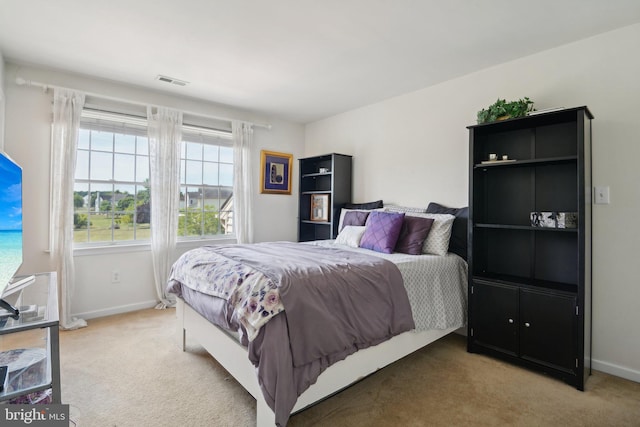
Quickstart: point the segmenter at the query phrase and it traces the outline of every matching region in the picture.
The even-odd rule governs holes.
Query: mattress
[[[466,326],[467,304],[467,279],[468,271],[466,261],[457,255],[450,253],[444,256],[432,255],[411,255],[400,253],[386,254],[339,244],[332,240],[321,240],[306,243],[321,246],[338,247],[343,250],[361,252],[386,259],[394,263],[401,272],[410,303],[415,324],[418,331],[456,327]]]

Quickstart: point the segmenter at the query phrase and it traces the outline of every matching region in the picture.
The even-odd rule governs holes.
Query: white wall
[[[0,50],[0,152],[4,151],[4,132],[5,110],[5,94],[4,73],[4,61],[3,56]]]
[[[354,155],[354,192],[357,202],[378,199],[413,206],[426,206],[431,200],[458,207],[468,204],[468,134],[465,127],[474,124],[476,112],[492,103],[499,97],[509,100],[530,96],[537,108],[588,106],[596,118],[593,123],[593,184],[611,187],[611,204],[593,206],[593,355],[595,368],[640,382],[640,325],[638,260],[640,256],[640,173],[636,164],[640,156],[637,98],[640,91],[640,24],[631,26],[474,73],[470,75],[306,125],[305,156],[334,151]]]
[[[5,149],[23,168],[24,183],[23,187],[24,261],[19,273],[26,274],[51,270],[51,264],[48,252],[50,147],[50,129],[52,116],[51,93],[46,93],[40,88],[15,85],[16,76],[31,80],[143,103],[161,105],[201,114],[272,124],[272,130],[255,127],[253,160],[255,174],[253,178],[255,193],[254,203],[255,237],[256,241],[277,240],[297,240],[296,220],[297,216],[297,171],[295,167],[292,179],[293,195],[259,195],[259,182],[260,150],[265,149],[293,154],[296,160],[303,152],[304,126],[253,112],[238,110],[231,107],[168,95],[118,83],[60,71],[48,70],[7,62],[5,69],[6,107],[6,130]],[[156,297],[154,289],[149,247],[137,248],[125,253],[108,249],[75,252],[76,284],[71,310],[73,314],[89,318],[131,310],[155,305]],[[120,271],[121,283],[111,284],[111,273],[116,269]],[[204,243],[200,241],[192,244],[181,244],[175,256],[187,249]]]

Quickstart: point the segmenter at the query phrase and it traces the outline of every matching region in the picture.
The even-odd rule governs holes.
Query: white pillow
[[[448,251],[452,228],[455,217],[454,215],[446,214],[418,213],[406,213],[406,215],[435,219],[423,245],[422,253],[427,254],[431,254],[445,256]]]
[[[345,226],[336,238],[335,243],[341,244],[356,248],[359,247],[360,242],[366,228],[365,226]]]

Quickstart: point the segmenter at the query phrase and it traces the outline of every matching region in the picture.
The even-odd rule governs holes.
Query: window
[[[78,142],[74,190],[74,243],[107,243],[126,241],[148,241],[150,237],[149,147],[145,119],[138,119],[122,115],[98,113],[86,109],[82,114]]]
[[[233,149],[230,133],[185,126],[183,130],[183,140],[181,148],[181,159],[180,182],[181,186],[179,215],[178,236],[188,238],[233,234]]]
[[[149,145],[145,118],[85,109],[82,113],[78,143],[74,189],[74,243],[81,245],[100,245],[149,241],[151,233],[149,173],[150,169]],[[181,146],[179,223],[177,233],[180,240],[233,234],[233,149],[231,132],[195,126],[183,125],[183,140]]]

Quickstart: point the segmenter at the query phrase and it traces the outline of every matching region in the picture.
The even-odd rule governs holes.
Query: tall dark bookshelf
[[[582,391],[591,367],[591,123],[593,117],[586,106],[468,127],[470,143],[469,204],[469,298],[468,351],[498,357],[545,373],[565,381]],[[577,213],[576,227],[564,228],[532,226],[531,212],[552,212]],[[488,161],[491,153],[497,154],[498,161]]]
[[[323,155],[299,159],[300,182],[299,193],[298,241],[304,241],[334,239],[338,233],[338,225],[341,208],[347,203],[351,202],[352,192],[352,156],[333,153]],[[313,195],[329,195],[329,211],[328,218],[324,221],[312,220],[311,209],[311,200]]]

